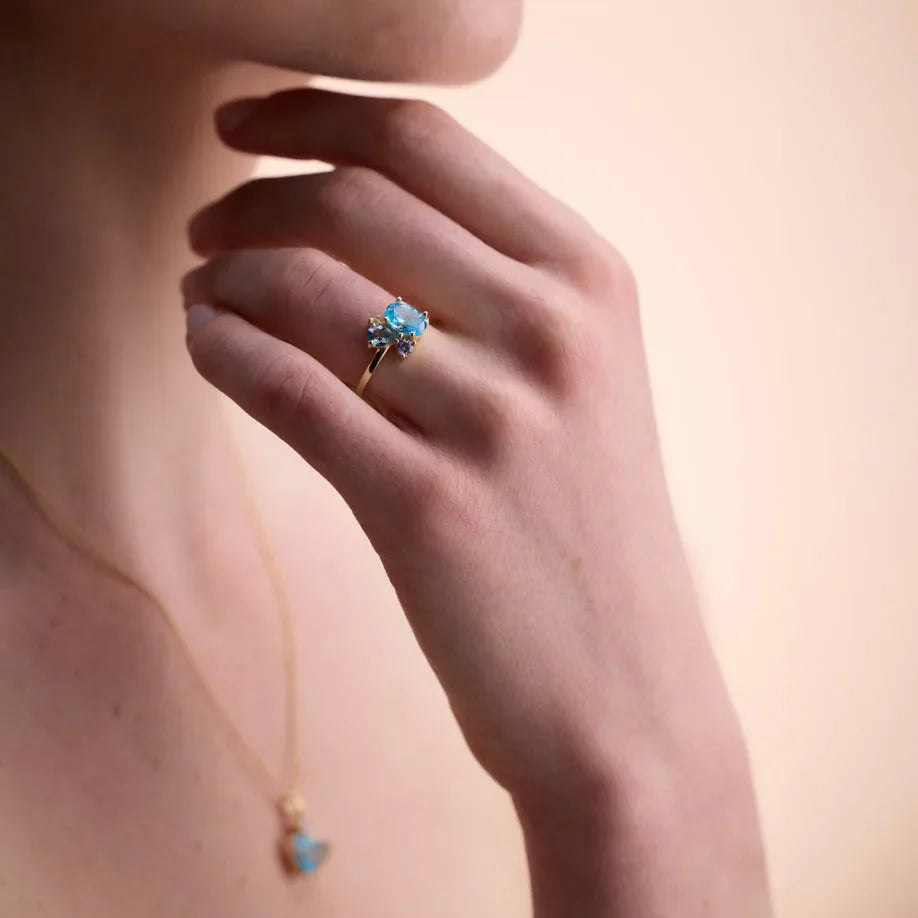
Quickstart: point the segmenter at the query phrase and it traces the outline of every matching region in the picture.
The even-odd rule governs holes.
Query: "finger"
[[[252,180],[195,215],[188,229],[193,249],[206,256],[249,248],[304,247],[319,248],[385,289],[394,290],[421,309],[435,310],[441,326],[476,334],[484,325],[500,323],[499,306],[515,285],[514,279],[524,267],[495,252],[467,231],[377,173],[365,168],[349,167],[324,173]]]
[[[552,264],[567,257],[578,259],[583,240],[595,234],[585,219],[536,184],[441,109],[425,101],[358,96],[313,88],[287,90],[261,99],[246,99],[226,105],[217,112],[218,131],[227,144],[242,151],[286,157],[367,166],[385,175],[499,251],[515,259],[533,264],[543,262]]]
[[[422,470],[426,462],[420,441],[393,425],[341,383],[335,376],[311,356],[261,330],[234,313],[197,306],[189,312],[188,349],[200,374],[288,443],[337,489],[355,512],[380,510],[380,502],[396,501],[403,488],[406,471],[414,466]]]
[[[187,274],[181,283],[186,305],[205,303],[229,308],[259,328],[309,353],[349,386],[355,386],[376,351],[367,345],[367,317],[382,314],[393,297],[337,260],[316,249],[281,249],[277,250],[248,250],[219,256]],[[392,347],[379,364],[368,385],[365,397],[388,416],[396,414],[430,437],[447,438],[467,425],[472,404],[469,376],[484,359],[473,341],[446,334],[432,324],[417,340],[415,349],[407,358],[399,358]]]

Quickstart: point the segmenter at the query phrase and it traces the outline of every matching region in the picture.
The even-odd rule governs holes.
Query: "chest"
[[[329,916],[524,916],[530,914],[522,840],[508,799],[469,755],[435,678],[418,651],[380,564],[346,515],[330,515],[323,539],[305,544],[310,563],[301,563],[282,532],[280,557],[296,611],[299,684],[298,733],[308,829],[331,844],[332,854],[316,873],[290,878],[282,871],[277,854],[280,826],[266,782],[211,701],[169,630],[154,620],[147,605],[82,568],[64,571],[60,590],[31,595],[28,622],[46,621],[44,629],[25,626],[4,652],[0,712],[3,734],[0,755],[0,912],[25,918],[45,914],[108,916]],[[264,702],[263,725],[241,715],[237,724],[268,763],[275,761],[270,741],[277,706]],[[214,687],[233,687],[233,673],[211,666]],[[275,698],[276,679],[250,689],[257,698]]]

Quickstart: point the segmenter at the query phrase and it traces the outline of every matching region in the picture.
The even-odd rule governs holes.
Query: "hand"
[[[623,257],[580,217],[536,186],[441,111],[419,101],[373,99],[304,88],[222,110],[217,121],[224,141],[238,150],[332,163],[332,172],[249,182],[198,214],[189,226],[193,248],[210,260],[183,280],[185,304],[212,304],[190,312],[189,348],[198,371],[291,445],[342,494],[382,560],[416,636],[442,685],[471,750],[486,770],[509,791],[523,813],[562,814],[609,806],[626,822],[661,794],[687,824],[730,783],[744,787],[742,742],[704,632],[665,485],[643,350],[634,277]],[[360,399],[352,390],[372,355],[364,341],[368,316],[380,314],[396,294],[430,314],[431,325],[408,358],[387,354]],[[674,789],[673,774],[705,792],[693,804]]]

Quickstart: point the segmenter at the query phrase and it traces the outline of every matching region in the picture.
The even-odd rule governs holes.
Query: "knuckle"
[[[556,379],[562,391],[567,392],[578,391],[588,384],[595,382],[603,371],[603,355],[600,324],[602,315],[584,310],[579,311],[566,322],[563,334],[558,343],[558,354],[556,360]]]
[[[461,531],[470,527],[476,503],[471,475],[458,462],[442,459],[430,463],[417,476],[413,475],[409,486],[401,496],[400,502],[418,535],[439,540],[447,536],[447,532]]]
[[[326,174],[326,178],[318,186],[315,203],[323,218],[329,223],[338,224],[345,222],[352,212],[373,207],[384,193],[385,181],[381,175],[368,167],[356,165],[343,165]]]
[[[406,474],[396,474],[392,476],[393,487],[390,493],[398,508],[408,516],[417,518],[422,517],[429,511],[442,507],[450,503],[459,463],[445,450],[423,448],[412,452],[410,466],[404,470]]]
[[[517,333],[522,333],[526,342],[533,341],[538,344],[544,342],[554,342],[564,327],[566,315],[569,310],[565,301],[571,297],[569,293],[552,285],[541,286],[518,293],[514,296],[511,310],[516,320]]]
[[[474,394],[466,401],[469,408],[469,425],[472,435],[469,439],[478,458],[491,463],[498,462],[506,455],[515,453],[521,445],[529,442],[533,428],[532,416],[523,386],[518,385],[515,380],[507,378],[480,384]]]
[[[263,289],[269,289],[273,278],[271,260],[266,254],[258,250],[239,250],[222,253],[213,258],[209,265],[210,270],[211,292],[218,303],[226,303],[236,305],[245,305],[258,300],[258,293]]]
[[[279,274],[277,292],[277,306],[282,318],[287,321],[295,321],[302,317],[304,306],[321,307],[327,301],[334,286],[339,280],[346,269],[344,265],[315,249],[300,249],[289,255]]]
[[[635,287],[635,279],[630,264],[620,251],[600,236],[592,234],[571,247],[561,255],[561,271],[580,290],[596,298],[603,303],[613,302],[626,304],[634,298],[630,295]]]
[[[433,460],[414,466],[410,477],[399,481],[393,489],[391,496],[394,508],[398,509],[399,515],[405,524],[420,525],[424,523],[433,506],[439,505],[442,499],[448,474],[444,461]]]
[[[590,312],[575,302],[576,294],[562,294],[550,300],[542,295],[535,298],[530,297],[521,313],[525,316],[519,335],[520,356],[526,368],[538,381],[541,386],[556,393],[565,394],[574,390],[586,379],[590,378],[597,362],[598,346],[596,325],[591,319],[600,319],[599,314]]]
[[[512,310],[515,320],[513,329],[519,354],[525,366],[540,380],[551,379],[559,369],[559,365],[564,359],[563,341],[568,331],[573,311],[566,301],[572,295],[561,290],[550,288],[538,288],[516,296]]]
[[[407,148],[416,148],[424,143],[433,133],[442,131],[445,125],[451,123],[452,119],[445,111],[434,104],[422,99],[391,99],[382,110],[380,121],[381,139],[384,149],[397,153]]]
[[[313,371],[301,354],[293,351],[284,351],[279,354],[263,358],[255,374],[255,391],[258,411],[264,416],[281,421],[302,415],[307,405],[307,395],[312,389],[311,381]]]

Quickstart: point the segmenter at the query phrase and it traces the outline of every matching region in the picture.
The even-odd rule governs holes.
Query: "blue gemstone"
[[[402,301],[398,300],[386,306],[385,318],[390,327],[404,334],[413,334],[418,337],[427,329],[428,323],[426,316],[414,307]]]
[[[314,840],[304,833],[297,833],[291,839],[291,846],[293,858],[298,868],[305,872],[312,872],[317,869],[328,854],[328,843]]]
[[[396,340],[396,334],[387,325],[377,324],[369,325],[367,332],[367,340],[372,347],[379,348],[391,344]]]

